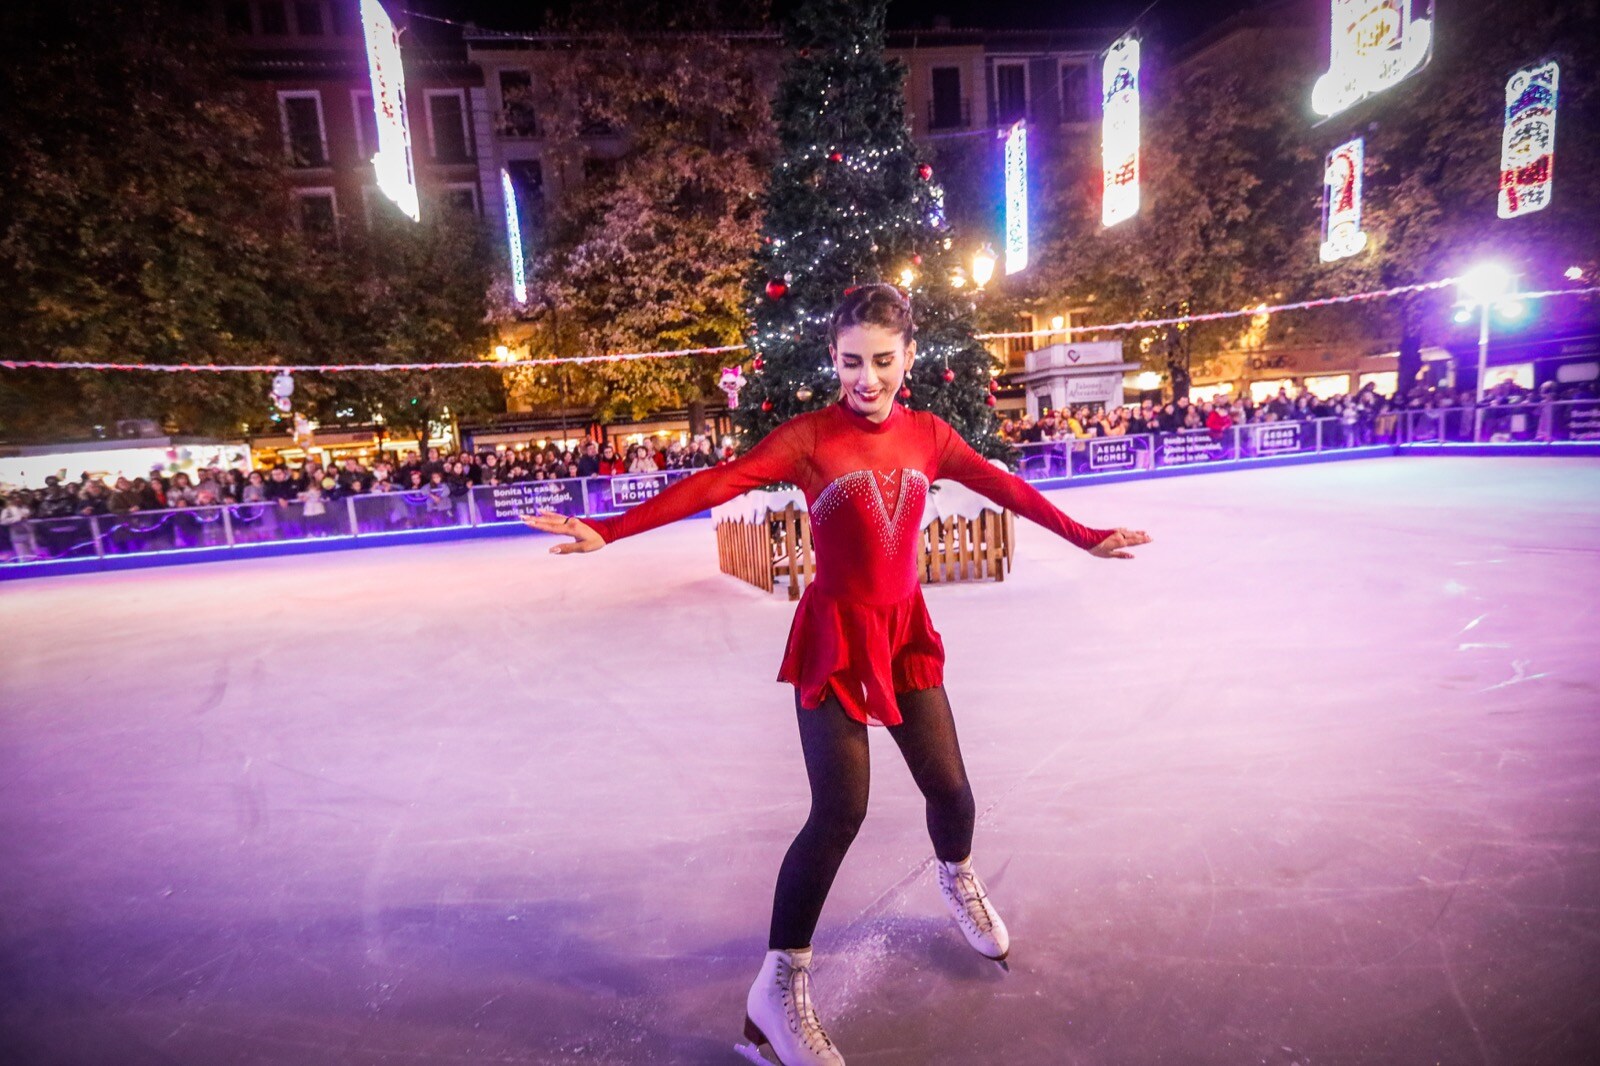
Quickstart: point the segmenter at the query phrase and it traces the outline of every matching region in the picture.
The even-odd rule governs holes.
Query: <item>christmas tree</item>
[[[997,435],[991,390],[993,357],[974,337],[972,294],[960,271],[932,168],[918,156],[904,114],[903,68],[882,53],[887,0],[803,0],[786,25],[787,65],[772,108],[780,145],[766,195],[762,241],[749,282],[751,369],[735,419],[750,447],[783,421],[834,401],[838,385],[827,350],[826,326],[833,307],[849,286],[888,280],[910,294],[917,326],[917,357],[901,401],[944,417],[980,454],[1003,458],[1009,449]]]

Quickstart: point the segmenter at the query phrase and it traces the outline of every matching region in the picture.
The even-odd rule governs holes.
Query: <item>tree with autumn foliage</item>
[[[124,0],[91,6],[25,1],[0,7],[0,35],[9,43],[0,83],[6,103],[0,118],[0,318],[6,322],[5,357],[27,360],[145,363],[294,362],[310,358],[295,292],[300,252],[284,229],[289,202],[278,158],[264,149],[261,125],[220,62],[206,24],[155,0]],[[264,380],[250,375],[0,371],[0,437],[38,439],[83,435],[123,418],[151,419],[181,431],[238,432],[241,421],[271,406]]]
[[[1496,200],[1505,83],[1514,71],[1551,58],[1576,71],[1600,68],[1600,6],[1593,1],[1533,8],[1507,0],[1450,9],[1430,64],[1409,79],[1318,126],[1309,108],[1310,85],[1323,65],[1327,25],[1281,24],[1282,7],[1262,15],[1234,39],[1249,62],[1187,60],[1163,69],[1159,51],[1143,91],[1142,211],[1108,230],[1099,225],[1100,181],[1096,170],[1055,191],[1074,223],[1041,257],[1038,286],[1088,303],[1094,321],[1153,319],[1410,285],[1455,276],[1480,258],[1496,258],[1523,272],[1531,288],[1549,287],[1571,263],[1594,269],[1600,232],[1589,221],[1600,212],[1595,130],[1600,98],[1592,78],[1563,80],[1559,105],[1556,189],[1550,208],[1521,219],[1497,219]],[[1416,378],[1422,345],[1452,339],[1449,290],[1273,317],[1255,343],[1301,346],[1321,344],[1371,351],[1399,347],[1401,390]],[[1329,264],[1319,259],[1323,164],[1329,150],[1357,135],[1365,138],[1363,225],[1369,244],[1360,254]],[[1167,373],[1177,394],[1185,393],[1195,362],[1237,348],[1244,322],[1219,323],[1127,333],[1130,354]],[[1594,315],[1592,301],[1552,301],[1541,311],[1549,316]]]
[[[570,356],[739,345],[744,327],[743,286],[759,231],[759,202],[771,141],[764,49],[732,32],[742,25],[732,12],[703,7],[678,11],[666,5],[585,6],[580,20],[567,27],[578,44],[549,66],[545,81],[547,139],[568,173],[585,173],[584,180],[564,197],[552,219],[547,243],[533,269],[532,361],[516,370],[515,390],[536,406],[592,406],[598,418],[642,418],[658,410],[688,406],[697,417],[728,359],[693,357],[595,363],[563,368],[540,367],[539,355]],[[620,131],[603,155],[595,146],[595,130]]]
[[[1261,49],[1247,71],[1222,62],[1160,68],[1160,53],[1146,64],[1161,71],[1142,85],[1141,207],[1138,214],[1109,228],[1101,226],[1100,168],[1085,168],[1068,187],[1052,190],[1068,223],[1060,236],[1042,250],[1034,284],[1082,301],[1092,308],[1092,321],[1152,320],[1255,305],[1285,293],[1297,275],[1283,268],[1305,253],[1300,216],[1310,211],[1321,181],[1318,161],[1292,122],[1298,69],[1293,48]],[[1132,356],[1169,375],[1175,395],[1186,395],[1196,360],[1228,348],[1240,332],[1238,321],[1209,325],[1173,325],[1125,334]]]
[[[1600,88],[1590,73],[1600,68],[1600,3],[1525,4],[1512,0],[1486,0],[1441,11],[1449,32],[1436,32],[1433,59],[1419,74],[1330,122],[1322,134],[1327,147],[1360,133],[1366,134],[1367,167],[1363,228],[1369,232],[1369,248],[1326,274],[1344,288],[1393,287],[1458,276],[1479,261],[1495,259],[1521,275],[1526,290],[1563,287],[1563,270],[1577,263],[1592,277],[1600,258]],[[1547,208],[1512,220],[1498,218],[1498,182],[1507,80],[1518,70],[1554,60],[1561,66],[1553,195]],[[1416,377],[1422,346],[1472,336],[1453,324],[1448,311],[1456,293],[1449,289],[1397,300],[1390,313],[1401,354],[1399,372],[1402,391]],[[1594,300],[1560,299],[1545,302],[1535,312],[1546,321],[1600,321]]]
[[[485,226],[474,215],[437,206],[414,223],[386,201],[374,205],[370,229],[348,234],[340,247],[321,249],[315,288],[302,292],[300,299],[342,300],[325,321],[332,326],[325,338],[327,361],[341,363],[405,364],[485,361],[483,368],[342,373],[308,381],[297,392],[297,408],[313,411],[324,423],[338,420],[341,409],[357,422],[381,421],[396,436],[418,440],[423,452],[432,426],[454,419],[485,417],[505,410],[504,380],[496,366],[487,360],[500,326],[499,309],[493,302],[495,257]]]

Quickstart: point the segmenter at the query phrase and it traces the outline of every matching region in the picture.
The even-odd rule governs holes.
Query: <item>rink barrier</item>
[[[695,471],[664,472],[477,487],[429,507],[428,493],[400,492],[356,495],[325,501],[323,513],[307,514],[304,503],[255,502],[109,515],[33,519],[9,528],[8,541],[24,550],[0,561],[0,580],[161,566],[221,559],[253,558],[530,533],[518,517],[539,507],[582,518],[619,514]],[[1215,434],[1203,429],[1176,434],[1072,439],[1019,446],[1019,472],[1040,490],[1202,473],[1395,456],[1600,456],[1600,401],[1569,402],[1401,412],[1365,425],[1332,419],[1252,423]]]

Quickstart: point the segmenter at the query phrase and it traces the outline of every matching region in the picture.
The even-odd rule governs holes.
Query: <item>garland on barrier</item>
[[[715,355],[748,350],[746,345],[723,346],[589,356],[559,357],[510,361],[437,362],[408,364],[136,364],[101,362],[61,362],[38,360],[0,360],[0,370],[139,371],[175,373],[327,373],[428,371],[458,369],[503,369]],[[1458,283],[1459,279],[1449,279],[1286,304],[1154,319],[1046,330],[981,333],[974,336],[979,341],[1048,336],[1114,332],[1199,323],[1325,307],[1439,289]],[[1507,294],[1508,299],[1526,300],[1600,293],[1600,286]]]

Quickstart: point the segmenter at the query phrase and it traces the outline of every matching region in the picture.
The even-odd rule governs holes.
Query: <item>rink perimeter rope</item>
[[[589,364],[717,355],[747,351],[748,345],[735,345],[599,355],[503,360],[482,360],[447,362],[349,364],[164,364],[31,360],[0,360],[0,370],[110,371],[174,373],[299,373],[420,372],[463,369],[507,369],[517,367]],[[1070,343],[1074,335],[1120,332],[1195,324],[1349,304],[1441,289],[1459,283],[1455,278],[1292,303],[1170,317],[1056,329],[975,334],[978,341],[1058,336]],[[1509,299],[1530,300],[1600,293],[1600,286],[1509,294]]]

